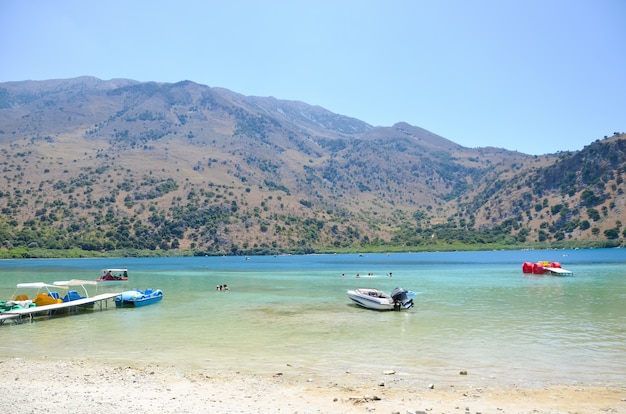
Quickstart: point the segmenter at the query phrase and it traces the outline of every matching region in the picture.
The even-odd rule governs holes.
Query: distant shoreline
[[[575,241],[577,242],[563,242],[547,244],[541,243],[507,245],[497,244],[450,245],[446,244],[436,245],[402,246],[378,246],[344,249],[333,249],[324,247],[316,248],[285,250],[257,249],[244,250],[236,252],[208,252],[193,250],[119,250],[99,252],[78,249],[58,250],[19,248],[8,250],[0,248],[0,259],[43,259],[66,258],[116,258],[139,257],[188,257],[211,256],[256,256],[322,254],[369,254],[392,253],[442,252],[509,250],[553,250],[576,249],[617,248],[626,247],[626,243],[620,241],[586,242]]]

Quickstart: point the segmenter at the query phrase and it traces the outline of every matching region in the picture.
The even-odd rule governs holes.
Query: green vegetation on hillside
[[[618,133],[592,143],[581,151],[535,156],[494,148],[465,148],[425,130],[401,122],[391,127],[377,127],[299,102],[245,96],[187,81],[175,84],[78,78],[64,81],[29,81],[0,84],[0,257],[20,257],[126,255],[221,255],[331,252],[447,250],[569,246],[620,246],[626,239],[626,201],[624,178],[626,171],[626,138]]]

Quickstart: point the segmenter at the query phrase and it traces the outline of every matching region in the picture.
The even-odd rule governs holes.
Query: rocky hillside
[[[420,128],[402,122],[390,127],[378,127],[300,102],[243,96],[227,90],[184,81],[175,84],[82,78],[63,80],[0,83],[0,146],[2,166],[0,181],[0,239],[5,249],[26,246],[64,249],[76,247],[89,250],[190,248],[206,254],[276,251],[297,251],[388,244],[400,245],[575,240],[623,240],[621,224],[626,218],[623,177],[625,165],[626,138],[620,134],[591,144],[581,152],[536,156],[494,148],[466,148]]]

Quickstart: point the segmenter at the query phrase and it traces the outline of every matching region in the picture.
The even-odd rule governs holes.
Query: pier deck
[[[114,298],[120,294],[118,293],[106,293],[91,297],[62,303],[41,306],[16,310],[7,311],[0,314],[0,325],[7,321],[12,321],[17,324],[22,323],[23,318],[28,317],[32,323],[34,316],[46,315],[51,316],[56,311],[66,309],[71,313],[77,311],[79,307],[97,306],[100,311],[103,307],[108,308],[108,300]]]

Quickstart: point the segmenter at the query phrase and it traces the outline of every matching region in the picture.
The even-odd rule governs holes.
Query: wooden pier
[[[71,314],[77,313],[79,308],[96,307],[102,312],[103,308],[108,308],[108,301],[121,293],[106,293],[90,297],[62,303],[34,307],[22,309],[6,311],[0,314],[0,326],[9,321],[18,324],[22,323],[24,318],[28,318],[32,322],[35,316],[46,316],[51,317],[57,311],[65,309]]]

